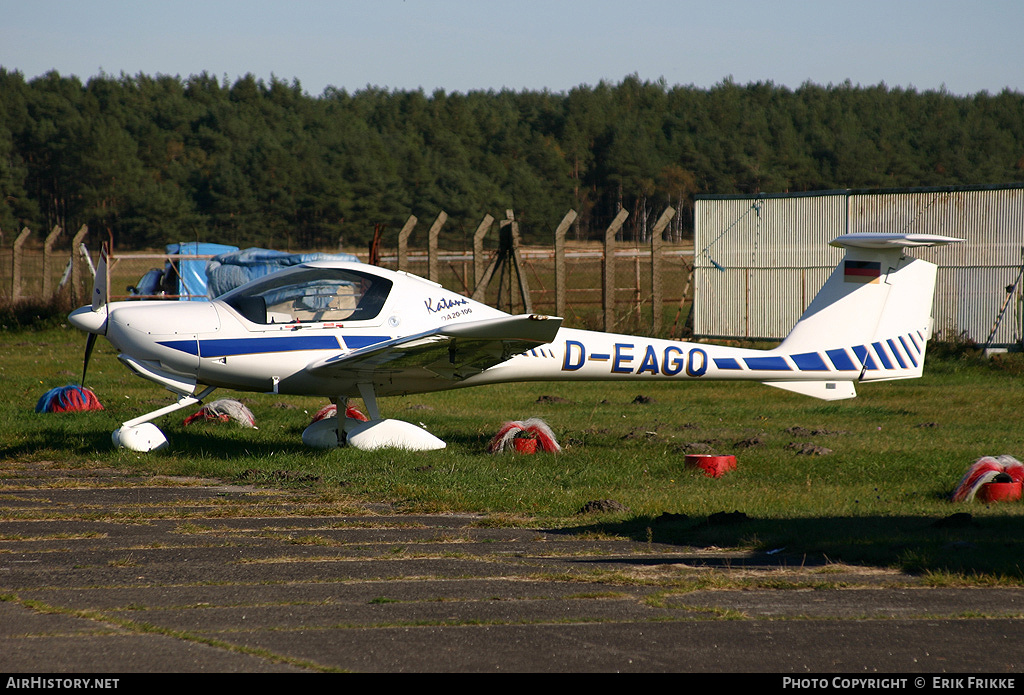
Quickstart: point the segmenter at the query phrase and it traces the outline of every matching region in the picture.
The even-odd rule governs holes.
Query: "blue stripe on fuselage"
[[[817,353],[812,352],[793,355],[790,356],[800,371],[829,371],[829,368],[821,356]]]
[[[198,354],[198,344],[197,340],[194,339],[190,340],[160,341],[158,344],[165,347],[187,353],[187,354],[196,355]]]
[[[788,365],[783,357],[772,356],[774,357],[752,357],[744,358],[744,361],[749,369],[754,370],[779,371],[791,371],[791,367]]]
[[[844,349],[827,350],[826,353],[837,370],[844,371],[855,370],[859,368],[849,357]]]
[[[239,355],[310,350],[335,350],[340,348],[337,338],[333,336],[288,336],[284,337],[264,337],[198,340],[198,355],[205,358]],[[191,354],[196,354],[197,341],[193,340],[161,341],[160,345]]]

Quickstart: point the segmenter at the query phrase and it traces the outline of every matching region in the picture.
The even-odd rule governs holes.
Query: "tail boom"
[[[926,345],[931,336],[931,311],[937,266],[902,254],[903,247],[954,243],[960,240],[933,235],[907,234],[848,234],[832,242],[848,251],[785,340],[778,347],[766,351],[705,344],[689,343],[561,328],[552,343],[530,350],[466,380],[463,385],[529,380],[752,380],[828,401],[856,396],[855,382],[915,378],[923,373]]]

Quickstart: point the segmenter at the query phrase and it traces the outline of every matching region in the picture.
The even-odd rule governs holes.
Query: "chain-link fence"
[[[446,288],[468,296],[476,294],[481,301],[511,313],[530,312],[564,316],[566,325],[614,332],[682,337],[688,314],[692,272],[692,246],[687,244],[661,244],[653,246],[572,242],[557,250],[553,247],[517,247],[514,253],[501,256],[501,249],[482,251],[479,259],[471,251],[405,250],[402,270],[427,278],[433,271],[434,280]],[[72,307],[89,301],[94,269],[98,263],[99,249],[87,249],[67,237],[47,248],[42,239],[29,235],[20,245],[0,248],[0,302],[47,302],[58,295]],[[171,269],[182,257],[154,251],[119,254],[115,249],[109,260],[109,287],[111,300],[126,299],[148,271]],[[399,270],[397,250],[379,249],[378,265]],[[614,281],[614,291],[606,291],[606,279],[610,274]],[[486,278],[477,277],[483,267],[491,271]],[[355,252],[364,261],[368,260],[368,253]]]

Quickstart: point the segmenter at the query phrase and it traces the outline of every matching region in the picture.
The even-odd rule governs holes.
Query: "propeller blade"
[[[81,383],[83,390],[85,386],[85,380],[88,366],[97,336],[95,333],[87,333],[87,340],[83,365],[83,373]]]
[[[92,295],[92,309],[95,311],[108,303],[108,276],[107,247],[104,243],[101,247],[99,263],[96,269],[95,274]]]

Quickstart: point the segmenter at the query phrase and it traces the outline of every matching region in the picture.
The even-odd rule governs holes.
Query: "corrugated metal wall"
[[[842,256],[843,251],[828,245],[833,238],[847,232],[935,233],[967,239],[962,245],[914,250],[912,254],[940,265],[933,312],[940,337],[962,335],[984,345],[1005,302],[1007,308],[992,341],[992,347],[1007,347],[1022,342],[1022,281],[1010,297],[1005,289],[1014,283],[1024,263],[1024,185],[997,188],[915,189],[892,191],[834,191],[820,193],[748,197],[726,196],[699,197],[695,203],[694,332],[696,337],[783,339]]]

